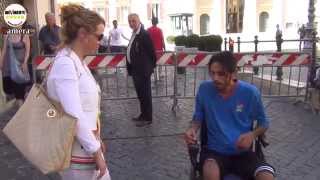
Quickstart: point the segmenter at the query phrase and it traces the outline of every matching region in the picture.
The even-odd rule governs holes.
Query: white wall
[[[38,20],[38,28],[40,28],[46,24],[45,19],[45,15],[46,13],[51,11],[50,2],[50,0],[35,0],[37,13],[36,17]]]

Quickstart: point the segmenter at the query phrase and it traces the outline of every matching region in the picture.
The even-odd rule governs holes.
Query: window
[[[243,21],[244,9],[245,3],[244,5],[244,0],[227,0],[226,9],[226,27],[227,33],[241,33],[243,28]]]
[[[127,6],[120,6],[122,7],[117,7],[117,16],[118,22],[122,24],[126,22],[127,20],[127,18],[129,14],[129,7]]]
[[[266,12],[261,12],[259,16],[259,32],[266,32],[266,31],[268,28],[268,24],[269,14]]]
[[[207,14],[202,14],[200,17],[200,35],[209,34],[210,18]]]
[[[286,22],[286,29],[288,29],[293,28],[293,23],[292,22],[288,22],[287,24]]]

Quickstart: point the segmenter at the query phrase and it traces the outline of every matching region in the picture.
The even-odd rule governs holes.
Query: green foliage
[[[175,37],[175,45],[178,46],[192,47],[196,47],[201,51],[210,51],[208,52],[217,51],[221,51],[221,45],[223,41],[222,37],[219,35],[215,35],[203,36],[199,37],[199,35],[195,34],[193,34],[187,37],[183,35]]]
[[[175,45],[178,46],[185,46],[186,44],[187,39],[186,36],[182,35],[178,36],[177,35],[174,39]]]
[[[169,44],[173,44],[175,41],[175,37],[171,35],[166,38],[166,39]]]
[[[200,38],[199,35],[194,34],[187,36],[186,41],[186,42],[185,46],[188,47],[199,47]]]
[[[221,45],[223,41],[221,36],[217,35],[211,35],[207,36],[201,36],[200,39],[199,46],[199,50],[204,51],[210,51],[208,52],[217,51],[221,51]]]

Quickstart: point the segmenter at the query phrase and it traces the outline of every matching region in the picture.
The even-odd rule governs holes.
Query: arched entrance
[[[266,32],[268,24],[269,16],[270,15],[266,12],[261,12],[259,16],[259,32]]]

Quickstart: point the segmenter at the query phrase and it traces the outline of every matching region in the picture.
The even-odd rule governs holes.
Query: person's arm
[[[150,36],[146,30],[144,34],[140,34],[142,35],[142,40],[144,45],[144,49],[146,49],[146,53],[148,54],[151,59],[154,66],[155,68],[156,64],[156,54],[155,49]]]
[[[107,52],[109,52],[110,54],[111,50],[110,47],[111,37],[112,39],[111,34],[111,29],[109,32],[109,35],[107,43]]]
[[[24,35],[23,40],[23,41],[25,45],[25,51],[24,60],[22,65],[22,69],[24,73],[27,73],[28,71],[28,65],[27,65],[29,57],[30,57],[30,39],[28,35]]]
[[[76,126],[76,137],[84,149],[88,154],[92,154],[99,172],[99,177],[103,176],[106,172],[107,166],[102,153],[101,144],[87,124],[90,119],[87,119],[82,109],[80,96],[79,85],[79,76],[74,64],[71,59],[66,58],[62,59],[56,59],[49,76],[52,76],[53,82],[55,85],[55,91],[58,97],[59,101],[63,108],[65,112],[69,114],[77,119]]]
[[[257,120],[257,127],[251,131],[247,133],[243,134],[240,135],[237,142],[237,147],[240,149],[249,149],[251,146],[255,138],[257,138],[259,136],[264,134],[267,130],[269,126],[269,119],[266,117],[263,105],[259,91],[256,89],[255,89],[252,102],[252,108],[251,113],[249,117],[250,119]]]
[[[77,118],[76,127],[76,138],[87,153],[93,155],[97,168],[100,172],[99,176],[103,176],[106,172],[107,167],[104,159],[100,141],[96,138],[92,130],[89,129],[87,124],[88,120],[84,114],[82,110],[80,98],[79,87],[79,82],[74,79],[70,79],[63,78],[55,80],[56,91],[59,98],[61,104],[66,113],[70,114],[72,116]],[[68,69],[63,69],[66,70]]]
[[[162,30],[161,31],[161,37],[163,45],[163,50],[165,51],[166,50],[164,38]]]
[[[3,40],[3,46],[2,51],[0,55],[0,70],[2,70],[4,61],[4,57],[6,53],[7,49],[6,46],[7,48],[7,40],[8,36],[6,35],[4,35]]]
[[[125,36],[121,30],[121,34],[122,38],[123,38],[128,41],[131,40]]]
[[[96,138],[93,133],[88,127],[87,123],[88,121],[82,110],[80,98],[79,87],[79,83],[74,79],[65,79],[60,78],[62,79],[56,79],[55,82],[56,91],[59,98],[61,104],[65,112],[76,118],[77,118],[77,129],[76,136],[80,143],[84,148],[84,150],[90,154],[92,154],[97,151],[100,147],[100,143]]]
[[[193,116],[193,120],[191,121],[191,125],[189,129],[186,132],[184,136],[185,140],[187,144],[195,144],[197,140],[196,141],[196,137],[197,133],[201,126],[202,122],[204,119],[204,110],[202,101],[201,96],[201,90],[202,86],[200,86],[198,92],[196,96],[195,103],[195,110]]]

